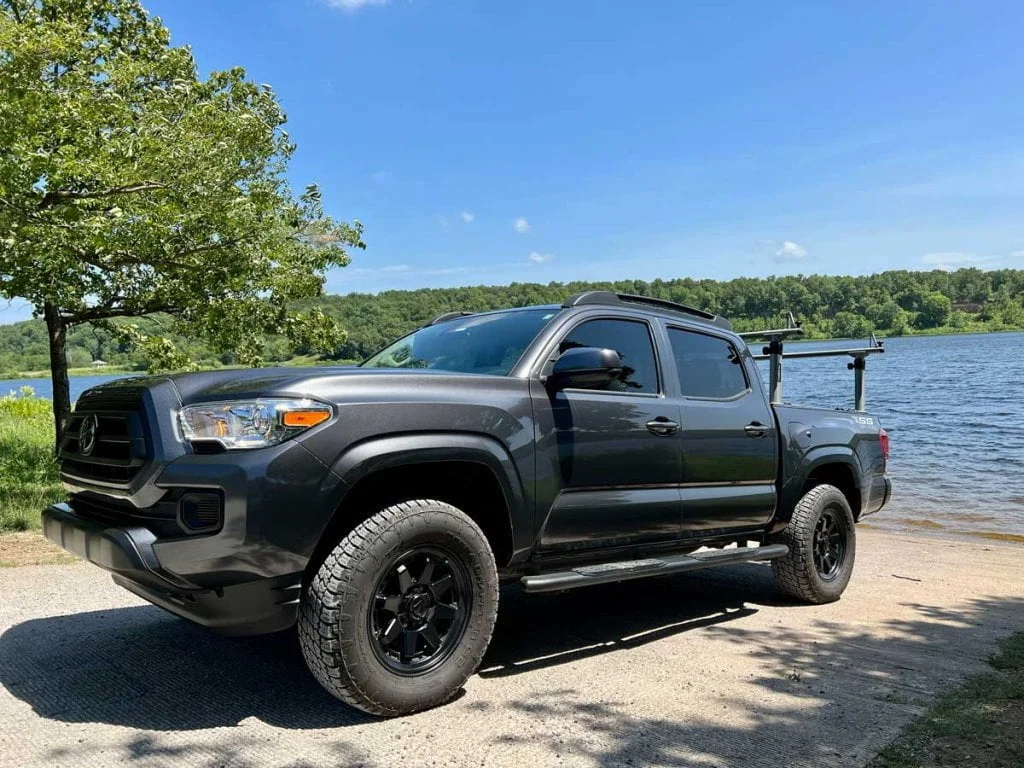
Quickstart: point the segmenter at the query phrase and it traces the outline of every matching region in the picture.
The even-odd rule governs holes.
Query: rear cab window
[[[750,388],[740,353],[730,341],[716,336],[669,326],[667,330],[680,385],[681,395],[685,397],[720,400],[730,400],[743,394]]]

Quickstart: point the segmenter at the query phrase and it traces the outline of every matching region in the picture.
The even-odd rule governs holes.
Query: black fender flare
[[[335,511],[343,504],[345,496],[363,479],[380,470],[433,462],[464,461],[482,464],[491,470],[497,480],[505,499],[508,512],[507,523],[511,532],[513,561],[532,547],[534,535],[534,516],[532,508],[528,508],[527,497],[516,463],[506,447],[498,440],[488,435],[462,432],[431,432],[389,435],[367,439],[350,447],[336,459],[331,468],[332,473],[343,479],[334,506]]]
[[[848,445],[825,445],[812,448],[801,458],[798,472],[794,473],[784,485],[780,502],[780,522],[789,522],[794,508],[801,496],[801,492],[812,473],[821,466],[833,464],[845,465],[850,469],[856,486],[864,499],[864,476],[857,455]],[[854,509],[854,514],[859,516],[860,510]]]

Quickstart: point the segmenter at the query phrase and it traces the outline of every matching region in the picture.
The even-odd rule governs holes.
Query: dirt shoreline
[[[322,691],[307,673],[292,636],[226,640],[164,613],[114,586],[105,574],[86,564],[0,569],[0,763],[24,766],[207,765],[235,766],[454,765],[863,766],[943,691],[982,669],[998,638],[1024,630],[1024,550],[1020,545],[887,534],[865,528],[860,535],[856,575],[841,602],[824,606],[799,606],[779,600],[765,565],[741,566],[539,597],[505,590],[492,649],[461,697],[446,707],[397,720],[375,721],[346,709]]]

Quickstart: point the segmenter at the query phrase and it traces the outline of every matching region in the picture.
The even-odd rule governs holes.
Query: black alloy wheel
[[[494,627],[499,598],[497,566],[490,544],[479,525],[464,512],[443,501],[423,497],[386,505],[344,534],[310,578],[299,604],[299,637],[303,655],[313,675],[334,696],[364,712],[380,716],[406,715],[445,703],[455,697],[482,660]]]
[[[782,531],[769,539],[770,543],[785,543],[789,551],[787,555],[772,560],[771,565],[778,586],[783,593],[802,601],[814,604],[828,603],[839,599],[850,581],[856,559],[856,520],[848,499],[840,489],[828,484],[821,484],[808,489],[795,506],[790,521]]]
[[[846,538],[845,526],[835,509],[829,507],[822,511],[815,528],[813,543],[813,559],[819,576],[826,581],[831,581],[841,572],[846,552]]]
[[[458,645],[466,627],[466,619],[472,608],[472,594],[468,587],[469,575],[464,565],[450,555],[436,548],[421,547],[405,552],[386,568],[378,581],[370,608],[369,629],[377,656],[389,668],[402,675],[418,675],[429,671],[445,660]]]

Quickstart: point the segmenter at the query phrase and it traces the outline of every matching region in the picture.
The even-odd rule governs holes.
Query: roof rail
[[[474,314],[475,313],[464,311],[453,311],[439,315],[434,318],[423,327],[427,327]]]
[[[606,291],[586,291],[576,294],[565,301],[562,306],[568,308],[586,305],[608,305],[637,304],[648,305],[657,308],[693,316],[731,330],[731,323],[725,318],[706,311],[668,300],[652,297]]]

